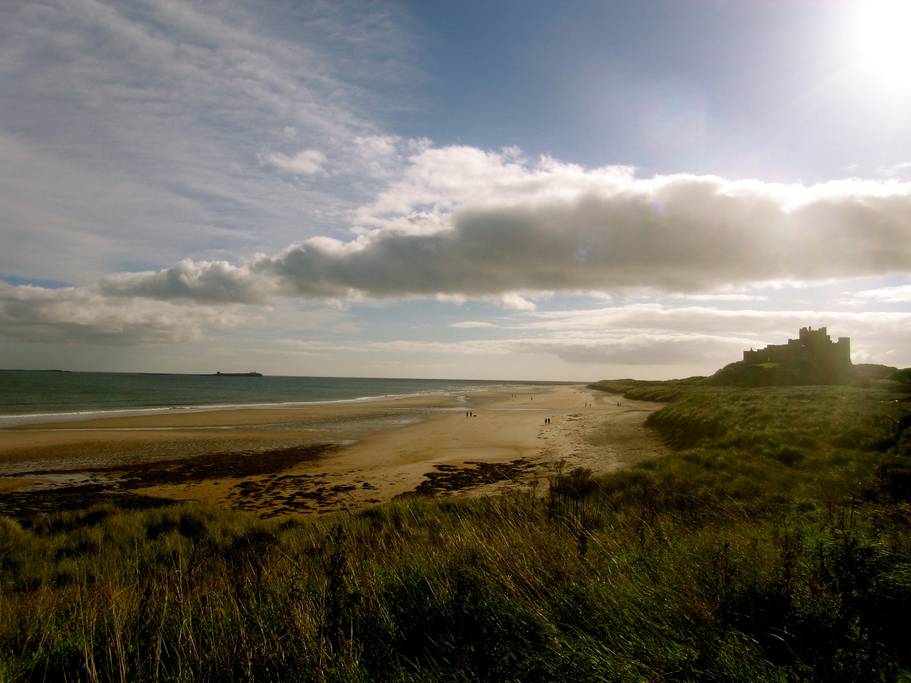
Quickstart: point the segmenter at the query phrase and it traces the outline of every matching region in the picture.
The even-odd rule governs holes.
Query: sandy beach
[[[163,414],[122,416],[51,424],[43,423],[0,430],[0,511],[29,506],[29,498],[49,506],[70,496],[82,502],[107,496],[131,496],[143,499],[193,500],[270,515],[354,509],[403,495],[482,495],[497,491],[527,487],[549,476],[556,467],[587,467],[597,472],[611,471],[664,453],[663,445],[642,423],[660,404],[626,400],[578,385],[522,386],[483,391],[337,403],[203,411],[171,411]]]

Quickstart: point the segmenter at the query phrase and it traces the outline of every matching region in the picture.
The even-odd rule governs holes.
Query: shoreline
[[[407,393],[370,395],[341,399],[322,399],[306,401],[288,401],[227,404],[201,404],[121,408],[105,408],[70,411],[11,414],[0,415],[0,431],[36,425],[45,425],[51,423],[64,423],[113,417],[138,417],[148,415],[159,415],[221,411],[303,407],[368,402],[391,401],[441,395],[456,395],[502,389],[514,386],[540,386],[538,385],[516,385],[509,383],[488,386],[468,387],[450,390],[431,390]]]
[[[191,500],[237,509],[250,509],[264,516],[356,509],[405,495],[483,495],[524,486],[551,473],[562,462],[568,467],[585,466],[597,472],[611,471],[664,453],[663,444],[643,426],[645,418],[661,405],[628,400],[619,405],[616,397],[578,384],[555,385],[504,385],[475,392],[438,392],[416,396],[294,405],[158,413],[33,424],[0,430],[0,512],[13,501],[59,493],[68,488],[104,496],[125,494],[159,500]]]

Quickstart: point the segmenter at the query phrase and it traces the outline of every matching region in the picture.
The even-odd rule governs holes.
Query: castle
[[[812,326],[799,329],[799,338],[789,339],[787,344],[770,345],[760,350],[751,350],[743,352],[743,363],[748,366],[769,363],[791,368],[800,376],[802,383],[815,384],[837,384],[848,383],[851,378],[850,337],[839,337],[836,343],[831,340],[825,326],[813,331]]]

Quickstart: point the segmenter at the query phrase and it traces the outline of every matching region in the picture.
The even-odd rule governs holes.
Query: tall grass
[[[677,450],[670,456],[603,478],[584,471],[560,471],[551,476],[544,499],[530,494],[470,500],[408,499],[350,514],[310,520],[263,521],[249,515],[190,505],[143,511],[123,511],[106,505],[42,519],[26,526],[0,518],[0,669],[3,680],[657,680],[893,680],[911,667],[906,641],[911,603],[911,491],[908,486],[909,438],[896,436],[889,420],[901,409],[887,388],[814,387],[738,390],[697,386],[653,385],[633,390],[676,392],[676,400],[652,416],[651,423]]]

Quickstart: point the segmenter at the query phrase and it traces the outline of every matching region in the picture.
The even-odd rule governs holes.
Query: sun
[[[856,39],[856,58],[866,77],[876,79],[886,86],[898,90],[911,90],[911,0],[860,0],[857,4],[852,29]]]

